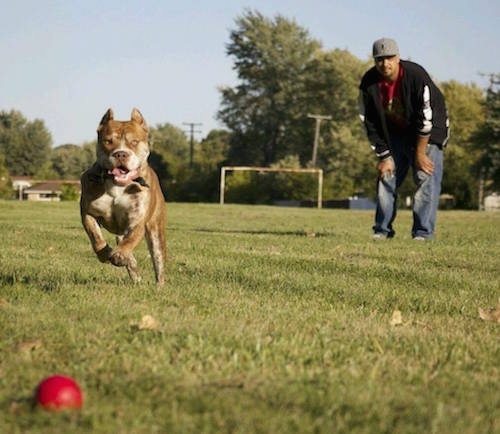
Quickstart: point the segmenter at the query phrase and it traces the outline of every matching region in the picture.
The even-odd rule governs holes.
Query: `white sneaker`
[[[412,238],[414,239],[412,240],[419,241],[426,241],[426,238],[421,236],[416,236]]]

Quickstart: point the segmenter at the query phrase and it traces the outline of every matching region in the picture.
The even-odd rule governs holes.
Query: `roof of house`
[[[12,181],[20,180],[25,181],[32,181],[32,177],[30,176],[12,176],[10,177]]]
[[[43,181],[37,182],[30,187],[24,190],[25,193],[54,193],[52,192],[60,193],[62,185],[67,184],[75,185],[80,189],[80,180],[53,180],[51,181]]]

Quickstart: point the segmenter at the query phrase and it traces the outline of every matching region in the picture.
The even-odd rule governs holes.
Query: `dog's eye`
[[[112,144],[112,140],[110,139],[103,139],[102,141],[103,145],[108,146]]]
[[[136,146],[138,145],[139,141],[140,140],[134,139],[130,141],[131,145]]]

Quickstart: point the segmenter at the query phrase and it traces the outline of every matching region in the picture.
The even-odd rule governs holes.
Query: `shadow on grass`
[[[255,235],[266,235],[287,236],[308,237],[312,238],[319,237],[331,237],[336,234],[325,232],[318,232],[306,230],[291,230],[287,231],[283,230],[277,230],[257,229],[253,230],[239,229],[225,229],[203,228],[199,228],[187,229],[183,228],[169,227],[168,230],[173,231],[194,232],[199,233],[222,234],[232,234]]]

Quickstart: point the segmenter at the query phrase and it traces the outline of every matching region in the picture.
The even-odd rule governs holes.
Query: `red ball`
[[[38,386],[36,392],[36,402],[48,411],[56,411],[68,409],[80,409],[83,401],[81,389],[80,388],[76,381],[69,377],[60,375],[56,375],[45,378]]]

